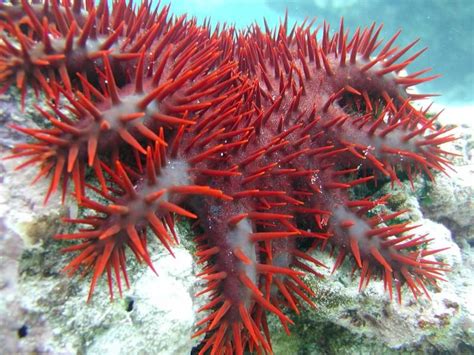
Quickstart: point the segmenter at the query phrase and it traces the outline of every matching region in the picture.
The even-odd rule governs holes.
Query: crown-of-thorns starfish
[[[415,109],[412,101],[430,96],[406,91],[411,87],[437,77],[422,77],[428,70],[402,75],[403,71],[426,49],[408,55],[416,41],[401,49],[394,45],[400,31],[387,41],[379,40],[381,27],[358,28],[351,36],[342,24],[333,36],[326,24],[313,30],[313,23],[295,26],[288,32],[287,17],[276,30],[252,26],[242,33],[226,26],[212,30],[207,22],[199,27],[194,19],[169,17],[169,7],[153,9],[147,1],[136,7],[123,0],[115,0],[111,12],[107,2],[57,0],[28,2],[24,0],[0,5],[0,27],[3,33],[0,44],[0,83],[5,91],[15,81],[24,100],[28,86],[47,95],[47,108],[36,107],[45,119],[45,128],[12,127],[31,137],[31,142],[17,145],[10,158],[27,158],[18,168],[39,164],[38,178],[51,179],[45,202],[61,185],[64,199],[72,181],[77,203],[90,212],[83,218],[66,220],[81,227],[77,232],[58,235],[54,238],[74,242],[63,251],[76,254],[65,268],[68,273],[92,274],[89,299],[104,274],[111,294],[129,284],[127,273],[127,250],[155,271],[147,245],[154,236],[171,253],[179,241],[174,230],[175,216],[193,219],[198,261],[205,287],[198,295],[207,295],[209,302],[198,311],[207,313],[194,336],[204,336],[199,353],[273,352],[266,316],[273,312],[288,333],[291,322],[287,309],[299,313],[304,303],[314,307],[314,293],[303,277],[308,274],[323,277],[318,269],[327,267],[312,256],[312,249],[330,247],[337,255],[333,272],[348,258],[360,272],[359,289],[365,288],[372,278],[381,278],[391,298],[394,286],[401,302],[401,288],[406,284],[416,298],[422,293],[429,297],[428,286],[442,279],[448,266],[432,257],[442,251],[430,249],[427,235],[416,235],[416,226],[396,221],[405,210],[381,214],[376,207],[385,204],[390,196],[354,198],[353,187],[388,179],[398,184],[401,171],[410,181],[421,172],[434,180],[434,172],[447,172],[450,154],[441,145],[456,139],[436,123],[437,115],[427,119],[428,109]]]

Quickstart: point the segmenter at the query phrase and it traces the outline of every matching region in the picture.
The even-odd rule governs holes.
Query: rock
[[[454,121],[457,125],[452,132],[459,139],[446,145],[442,148],[458,155],[454,157],[454,169],[446,171],[449,176],[442,174],[437,175],[435,184],[428,182],[426,194],[421,201],[423,213],[429,218],[440,222],[447,226],[452,232],[455,240],[461,244],[463,240],[472,246],[474,242],[474,182],[473,178],[474,174],[474,123],[472,119],[474,112],[474,106],[447,108],[441,117],[441,121],[444,125]],[[436,111],[441,110],[437,106]]]
[[[159,278],[149,269],[142,273],[134,283],[133,290],[128,292],[124,302],[120,302],[128,315],[121,311],[121,316],[103,332],[95,337],[87,352],[91,354],[132,354],[152,352],[162,354],[186,354],[194,346],[199,343],[191,338],[196,321],[196,314],[197,306],[193,296],[196,291],[197,280],[194,275],[193,258],[184,248],[175,249],[175,258],[165,254],[155,258],[154,265],[159,274]],[[107,305],[102,305],[101,309],[106,309]]]
[[[465,165],[463,166],[456,166],[456,172],[450,172],[450,178],[441,176],[437,179],[435,184],[430,184],[429,191],[422,205],[425,214],[430,218],[440,222],[447,226],[453,233],[454,239],[459,242],[465,241],[471,245],[474,245],[474,182],[472,178],[474,175],[474,165]]]
[[[47,206],[43,206],[43,193],[47,186],[46,181],[41,181],[32,187],[31,183],[37,172],[29,169],[13,171],[18,162],[3,159],[9,154],[9,147],[20,140],[19,135],[13,133],[6,125],[2,123],[0,131],[0,280],[0,342],[4,353],[31,353],[41,351],[46,348],[51,336],[45,326],[44,315],[34,313],[25,308],[23,302],[27,294],[32,290],[23,289],[23,281],[20,275],[20,270],[24,270],[26,265],[22,265],[27,248],[39,251],[45,243],[58,228],[59,224],[59,218],[65,210],[59,205],[57,198],[53,198]],[[3,122],[21,122],[21,115],[18,110],[2,103],[0,107],[0,118]],[[47,270],[37,268],[35,272],[38,278],[44,277]],[[1,99],[11,99],[12,95],[8,93],[3,95]],[[56,260],[52,252],[48,256],[49,260]]]
[[[18,331],[23,326],[19,304],[18,289],[18,262],[23,248],[23,244],[19,236],[13,232],[8,230],[4,216],[0,220],[0,341],[3,351],[10,353],[16,353],[21,349],[18,345]]]
[[[48,276],[44,275],[44,269],[49,269],[42,261],[59,251],[49,243],[43,255],[37,250],[26,253],[29,267],[22,275],[19,288],[20,297],[19,302],[24,323],[28,325],[29,335],[24,338],[37,351],[48,354],[83,352],[89,354],[136,354],[152,352],[163,354],[185,354],[196,345],[198,340],[191,339],[197,319],[197,310],[201,305],[202,299],[196,300],[193,296],[198,290],[198,280],[195,276],[195,266],[191,254],[181,247],[174,248],[175,258],[159,250],[153,250],[152,261],[160,276],[155,275],[151,270],[136,262],[131,262],[128,270],[132,288],[124,292],[123,297],[110,301],[106,279],[102,280],[90,303],[86,302],[89,284],[86,280],[78,278],[70,279],[54,270]],[[56,257],[56,263],[61,266],[65,265],[64,256]],[[41,271],[36,274],[33,270]]]

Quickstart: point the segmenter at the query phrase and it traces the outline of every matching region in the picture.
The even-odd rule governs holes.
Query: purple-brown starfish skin
[[[217,284],[214,277],[207,287],[220,290],[211,301],[220,300],[218,309],[203,328],[208,332],[214,330],[208,340],[208,346],[232,337],[229,329],[243,314],[238,308],[254,299],[259,328],[265,329],[265,317],[261,315],[261,308],[276,313],[285,328],[289,321],[277,307],[282,303],[297,311],[297,297],[308,301],[311,291],[293,270],[320,274],[302,260],[319,265],[310,255],[297,248],[296,239],[304,237],[330,243],[340,251],[335,267],[339,267],[347,255],[351,254],[361,271],[360,287],[366,286],[373,275],[381,276],[390,294],[394,282],[400,299],[400,285],[406,283],[416,297],[422,291],[428,294],[424,284],[440,278],[444,264],[424,258],[440,250],[412,251],[416,247],[428,244],[424,236],[416,237],[405,233],[415,228],[406,224],[389,224],[402,213],[367,218],[367,213],[388,198],[352,200],[347,192],[350,188],[385,175],[398,182],[396,171],[401,168],[407,172],[411,181],[414,171],[444,170],[449,164],[440,155],[439,144],[453,140],[453,136],[443,136],[445,129],[441,129],[428,136],[422,134],[433,128],[433,120],[426,119],[424,113],[413,108],[410,103],[413,98],[405,91],[406,87],[434,78],[401,77],[398,72],[418,56],[421,51],[400,63],[396,62],[414,43],[402,49],[392,48],[393,38],[375,55],[380,28],[374,32],[374,27],[359,31],[349,40],[341,23],[340,32],[330,39],[326,26],[320,44],[310,29],[297,27],[288,36],[284,25],[274,36],[268,31],[263,35],[256,26],[250,35],[238,38],[235,50],[242,72],[251,80],[257,77],[252,104],[255,112],[249,120],[243,119],[231,129],[255,128],[246,137],[248,142],[223,158],[231,160],[242,174],[225,184],[216,185],[235,200],[200,205],[199,212],[206,233],[205,248],[217,253],[209,264],[210,274],[223,279]],[[253,334],[247,326],[248,336],[268,350],[270,341]],[[256,223],[248,216],[263,211],[272,216]],[[200,129],[206,129],[206,124],[198,124]],[[262,291],[263,299],[259,299],[258,289]],[[312,228],[302,230],[299,225]]]
[[[420,170],[433,179],[433,171],[444,171],[450,164],[440,144],[454,140],[445,128],[435,128],[436,117],[428,119],[425,111],[414,108],[411,101],[427,96],[407,93],[406,88],[434,78],[419,78],[425,71],[403,76],[399,73],[425,50],[401,60],[416,42],[402,49],[393,46],[398,34],[383,44],[378,38],[381,28],[358,29],[351,37],[342,24],[335,36],[329,36],[329,27],[324,25],[320,41],[310,25],[287,30],[286,20],[275,32],[254,26],[242,35],[231,29],[212,32],[182,18],[170,23],[141,52],[121,87],[107,53],[103,53],[98,83],[79,77],[84,92],[75,94],[66,88],[57,90],[66,97],[73,120],[67,117],[60,106],[51,104],[54,113],[41,112],[55,127],[51,129],[18,129],[35,138],[36,142],[15,147],[15,156],[33,156],[24,165],[36,162],[43,164],[40,175],[53,174],[48,197],[62,181],[65,188],[70,177],[75,182],[78,203],[100,214],[69,222],[90,226],[75,233],[56,235],[56,239],[79,241],[63,250],[77,254],[65,269],[71,274],[81,269],[92,274],[90,298],[99,279],[105,274],[112,296],[115,283],[122,293],[122,279],[128,284],[125,249],[129,247],[137,259],[153,267],[147,247],[150,230],[170,253],[178,240],[174,232],[174,214],[195,220],[197,255],[207,287],[199,295],[207,294],[209,301],[200,311],[208,311],[195,336],[205,335],[200,353],[272,352],[266,317],[269,311],[277,316],[286,330],[292,321],[285,313],[286,307],[299,314],[303,301],[313,306],[314,293],[302,278],[307,273],[321,276],[317,269],[325,266],[310,254],[314,247],[330,245],[338,251],[336,270],[349,255],[361,270],[360,288],[365,287],[373,276],[382,278],[391,298],[394,284],[400,300],[402,285],[407,284],[415,297],[427,291],[426,285],[441,280],[447,265],[428,257],[441,251],[427,248],[428,238],[409,233],[415,226],[394,223],[404,211],[378,215],[373,208],[386,202],[389,197],[356,199],[350,195],[352,187],[388,178],[398,184],[397,172],[403,171],[411,181]],[[99,188],[84,179],[86,166],[94,168]],[[101,20],[93,18],[90,25],[93,29]],[[96,202],[99,193],[107,202]]]

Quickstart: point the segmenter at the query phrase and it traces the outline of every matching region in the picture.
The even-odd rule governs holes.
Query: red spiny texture
[[[56,1],[30,5],[26,0],[22,0],[20,5],[2,5],[2,17],[6,17],[0,50],[0,68],[2,73],[0,79],[3,83],[2,91],[7,89],[13,81],[21,91],[24,100],[27,87],[31,86],[36,93],[41,90],[51,99],[58,99],[58,81],[69,91],[80,86],[79,73],[93,81],[105,55],[113,65],[116,81],[122,84],[127,81],[127,63],[138,56],[140,52],[148,50],[153,41],[163,37],[163,32],[168,32],[171,24],[167,17],[169,7],[165,8],[159,13],[152,11],[148,3],[144,2],[136,12],[123,0],[117,2],[110,14],[106,1],[101,1],[96,10],[90,3],[85,6],[89,11],[85,12],[81,1],[76,1],[71,10],[67,0],[60,3]],[[23,31],[19,24],[26,24],[27,29]],[[175,30],[183,30],[178,26],[174,26]],[[82,87],[82,91],[88,91],[87,87]],[[168,38],[172,38],[174,33],[172,31]],[[7,16],[12,13],[17,15]]]
[[[116,160],[115,170],[103,164],[114,186],[113,194],[89,187],[110,202],[104,205],[87,198],[82,199],[81,206],[105,214],[106,218],[89,217],[79,220],[67,220],[71,222],[94,226],[93,230],[84,230],[76,234],[56,235],[56,239],[79,240],[83,243],[64,249],[64,251],[81,251],[65,269],[71,274],[81,267],[93,273],[89,297],[91,297],[99,277],[106,271],[109,282],[111,297],[113,296],[112,281],[114,277],[120,293],[122,293],[120,271],[128,286],[128,280],[125,265],[125,246],[129,246],[138,260],[144,260],[155,272],[146,248],[147,229],[151,230],[167,250],[172,253],[171,247],[178,242],[175,234],[172,213],[195,219],[196,215],[179,206],[185,196],[196,194],[224,200],[231,199],[219,190],[204,186],[193,185],[193,175],[190,171],[192,166],[182,160],[167,156],[165,147],[157,142],[155,149],[148,148],[145,165],[138,172]],[[159,135],[163,138],[163,128]],[[172,231],[173,237],[169,234],[168,230]]]
[[[39,109],[41,113],[52,125],[51,129],[26,129],[14,126],[17,129],[36,138],[37,142],[15,146],[13,157],[25,156],[30,157],[21,167],[32,164],[42,165],[38,178],[52,173],[53,177],[45,201],[57,188],[62,177],[64,198],[68,179],[72,178],[75,184],[76,198],[80,201],[83,194],[84,172],[86,165],[93,167],[104,191],[107,189],[101,168],[101,159],[108,158],[115,160],[119,153],[117,142],[121,141],[140,154],[146,155],[146,150],[139,141],[145,139],[167,144],[156,135],[156,129],[161,126],[172,127],[193,125],[199,112],[205,109],[216,114],[222,110],[222,102],[225,102],[224,110],[232,110],[235,102],[245,89],[245,85],[231,89],[236,77],[231,75],[237,65],[231,62],[217,66],[220,54],[217,40],[204,41],[203,30],[181,29],[185,25],[178,23],[170,28],[171,32],[187,32],[186,37],[180,36],[167,43],[166,52],[159,52],[153,60],[157,63],[155,70],[149,69],[145,71],[145,56],[143,51],[133,74],[134,81],[118,89],[108,57],[103,55],[104,71],[101,82],[102,89],[96,89],[85,77],[79,76],[87,92],[78,92],[74,95],[66,89],[59,89],[67,103],[66,110],[62,110],[56,105],[50,104],[52,112]],[[197,42],[203,43],[199,49],[193,44]],[[168,32],[162,36],[167,37]]]
[[[441,279],[448,266],[431,257],[441,251],[428,249],[429,237],[416,235],[416,226],[395,222],[405,211],[383,214],[375,212],[390,196],[353,198],[353,187],[389,179],[398,184],[401,172],[411,181],[420,172],[434,180],[434,173],[450,168],[449,155],[440,145],[455,139],[446,128],[435,126],[437,115],[427,119],[427,110],[416,109],[411,102],[430,95],[407,93],[407,88],[436,77],[421,77],[426,71],[404,75],[400,73],[425,50],[409,54],[416,41],[402,49],[394,44],[399,32],[385,43],[378,39],[381,27],[358,29],[351,36],[342,23],[338,32],[330,37],[329,27],[296,26],[288,33],[286,20],[274,31],[253,26],[241,34],[230,28],[210,30],[208,23],[200,27],[186,17],[167,19],[168,8],[152,10],[146,1],[136,9],[119,0],[110,12],[105,1],[98,4],[75,2],[55,1],[1,5],[0,10],[3,32],[0,63],[6,70],[0,80],[5,88],[15,77],[22,96],[28,85],[47,94],[49,110],[38,107],[47,128],[35,129],[13,126],[33,139],[14,148],[12,157],[28,159],[18,167],[39,164],[38,178],[47,177],[51,180],[45,201],[61,186],[64,196],[72,179],[78,204],[89,211],[88,217],[66,221],[87,226],[74,233],[57,235],[55,239],[75,241],[63,251],[76,254],[65,269],[69,273],[91,274],[90,300],[100,278],[105,275],[112,298],[115,286],[122,295],[122,282],[129,286],[126,268],[127,250],[154,270],[147,246],[154,237],[171,253],[178,240],[174,231],[174,216],[194,219],[198,260],[206,286],[199,294],[209,297],[194,337],[203,336],[200,354],[242,354],[246,351],[272,353],[271,338],[267,323],[267,314],[274,313],[288,333],[292,322],[286,312],[315,305],[315,294],[302,278],[309,273],[319,277],[326,266],[311,255],[312,249],[331,247],[337,254],[333,272],[348,258],[360,272],[360,290],[373,278],[381,278],[391,298],[394,286],[401,303],[401,289],[405,284],[416,298],[422,293],[429,297],[428,286]],[[39,52],[34,48],[47,48],[50,40],[86,47],[78,57],[65,49]],[[77,73],[76,64],[89,70]],[[24,74],[37,72],[30,81]]]

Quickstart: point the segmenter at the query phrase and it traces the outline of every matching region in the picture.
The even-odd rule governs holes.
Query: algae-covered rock
[[[456,240],[465,240],[472,245],[474,242],[474,182],[472,178],[474,175],[474,166],[458,166],[455,172],[450,173],[451,178],[444,178],[440,177],[431,187],[428,196],[429,200],[422,204],[426,214],[431,218],[441,222],[448,226],[452,231]]]
[[[42,314],[46,324],[52,335],[44,351],[55,355],[60,349],[67,349],[71,353],[79,352],[89,354],[138,354],[143,353],[176,354],[185,353],[197,343],[191,339],[196,319],[197,306],[192,295],[196,292],[197,279],[194,275],[193,259],[187,251],[181,248],[175,248],[175,258],[156,249],[152,257],[152,261],[160,276],[136,263],[129,268],[133,288],[124,292],[124,297],[110,302],[107,288],[103,283],[90,302],[85,302],[88,290],[83,280],[71,280],[59,275],[53,278],[39,279],[33,275],[26,276],[22,283],[23,291],[30,290],[21,302],[30,315]]]
[[[474,130],[474,106],[468,106],[464,108],[447,108],[440,122],[447,125],[455,123],[457,126],[452,131],[459,139],[445,145],[444,149],[454,153],[454,167],[445,174],[439,174],[436,179],[436,183],[428,182],[428,192],[425,200],[421,200],[421,204],[424,214],[429,218],[440,222],[447,226],[453,233],[453,237],[460,245],[464,242],[474,246]]]
[[[23,289],[23,281],[21,274],[23,257],[28,250],[40,250],[44,244],[58,228],[59,218],[65,210],[59,204],[57,198],[53,198],[47,206],[43,205],[43,194],[47,186],[46,181],[40,181],[34,185],[30,185],[37,172],[27,169],[20,171],[14,169],[18,162],[3,159],[10,154],[9,148],[14,144],[22,141],[22,136],[7,127],[9,123],[23,123],[25,113],[20,112],[15,91],[11,90],[0,97],[0,119],[2,123],[0,131],[0,326],[0,342],[4,353],[26,353],[41,352],[45,347],[51,336],[46,326],[44,314],[38,314],[31,312],[23,303],[26,295],[33,290]],[[47,275],[48,270],[35,267],[35,272],[41,279]],[[48,260],[56,260],[52,251],[47,256]],[[33,98],[28,98],[29,103]]]

